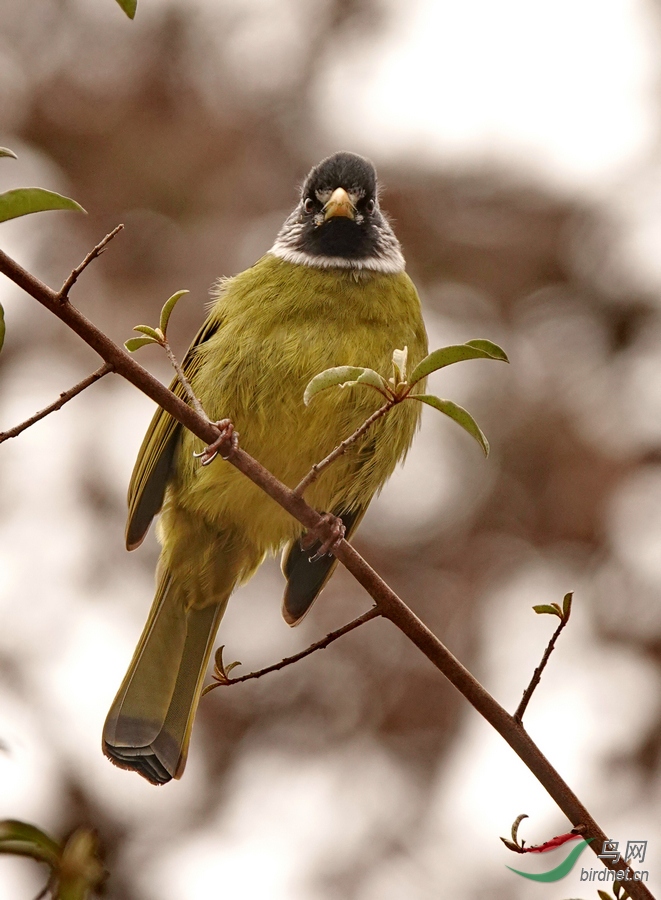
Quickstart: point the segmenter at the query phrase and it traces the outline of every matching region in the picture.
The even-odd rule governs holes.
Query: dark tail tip
[[[162,785],[170,781],[175,776],[163,764],[152,747],[137,748],[115,747],[103,741],[103,752],[112,763],[122,769],[135,771],[154,785]]]

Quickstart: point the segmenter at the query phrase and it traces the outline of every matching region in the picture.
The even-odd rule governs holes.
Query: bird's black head
[[[379,208],[376,172],[372,163],[367,159],[349,152],[339,152],[325,159],[312,169],[303,185],[299,204],[286,221],[271,252],[290,261],[318,267],[336,267],[395,272],[403,270],[404,262],[399,245],[386,219]]]

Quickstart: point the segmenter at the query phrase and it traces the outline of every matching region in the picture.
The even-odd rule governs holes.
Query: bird
[[[292,489],[306,473],[382,405],[384,398],[368,386],[323,392],[306,405],[302,402],[306,385],[318,373],[334,366],[367,366],[385,375],[392,371],[392,351],[406,347],[413,366],[427,354],[427,339],[418,293],[406,271],[401,246],[381,205],[374,163],[357,154],[342,150],[320,161],[304,179],[297,204],[280,229],[270,250],[249,269],[216,284],[210,311],[181,365],[209,420],[229,419],[241,437],[241,447]],[[108,714],[103,731],[103,751],[113,763],[159,785],[183,775],[193,723],[217,629],[233,590],[252,576],[266,556],[283,550],[281,567],[286,581],[281,613],[290,627],[302,621],[338,563],[303,527],[241,473],[222,460],[201,467],[199,460],[201,441],[160,408],[155,413],[139,451],[128,490],[127,550],[138,548],[157,513],[160,550],[154,601],[128,670]],[[339,522],[348,539],[354,533],[370,503],[408,451],[419,423],[419,404],[401,403],[378,421],[307,489],[306,501]],[[171,388],[183,398],[187,396],[176,377]]]

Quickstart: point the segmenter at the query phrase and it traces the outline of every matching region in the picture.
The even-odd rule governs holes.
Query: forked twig
[[[386,414],[398,401],[390,398],[386,403],[372,414],[355,432],[342,442],[326,457],[318,463],[314,464],[307,474],[294,489],[293,494],[301,496],[310,485],[316,481],[320,474],[338,458],[344,454],[348,448],[380,418]]]
[[[79,265],[73,269],[63,284],[58,293],[59,302],[67,301],[69,292],[81,274],[94,259],[101,255],[110,241],[124,228],[124,224],[119,224],[109,233],[90,251]]]
[[[228,673],[237,663],[230,664],[226,669],[222,662],[222,646],[217,655],[217,666],[213,676],[215,681],[204,688],[201,696],[218,687],[227,686],[258,678],[271,672],[282,669],[310,655],[318,650],[323,649],[336,640],[374,618],[380,616],[381,613],[375,605],[370,610],[338,629],[328,634],[321,640],[311,645],[306,649],[290,657],[285,658],[277,663],[256,671],[234,678],[229,678]]]
[[[17,436],[40,420],[59,409],[76,396],[97,381],[114,370],[114,368],[111,364],[107,363],[68,390],[60,394],[59,398],[49,406],[36,413],[28,419],[16,426],[4,432],[0,433],[0,443]]]

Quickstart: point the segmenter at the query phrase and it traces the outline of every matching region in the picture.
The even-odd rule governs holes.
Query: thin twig
[[[94,259],[101,255],[110,241],[124,228],[124,224],[120,224],[108,234],[92,249],[78,266],[74,268],[61,287],[59,293],[60,302],[66,301],[70,290],[84,270]]]
[[[336,640],[374,618],[382,615],[375,605],[370,610],[338,629],[328,634],[322,639],[311,645],[306,649],[290,657],[285,658],[279,662],[264,668],[235,678],[219,679],[205,688],[202,693],[203,695],[218,687],[227,686],[250,680],[259,678],[271,672],[282,669],[329,645]]]
[[[60,394],[59,398],[53,403],[47,407],[36,413],[28,419],[16,426],[4,432],[0,433],[0,443],[17,436],[40,420],[52,413],[62,408],[65,404],[87,388],[107,374],[113,371],[113,365],[106,363],[93,373],[68,390]]]
[[[584,824],[586,838],[592,838],[591,848],[596,855],[608,836],[551,764],[518,721],[500,705],[354,549],[343,539],[333,553],[374,599],[381,614],[387,618],[417,646],[503,738],[531,771],[573,825]],[[122,376],[152,399],[190,431],[208,444],[216,440],[218,432],[215,427],[149,373],[69,303],[61,303],[59,295],[0,250],[0,271],[69,326],[74,331]],[[324,525],[321,515],[238,446],[227,462],[243,473],[307,529],[315,530]],[[629,872],[628,891],[633,900],[655,900],[645,884],[633,880],[633,871],[623,859],[614,861],[603,859],[603,865],[612,870]]]
[[[338,458],[346,452],[346,450],[380,418],[386,414],[398,401],[390,398],[386,403],[371,415],[355,432],[342,442],[326,457],[318,463],[314,464],[308,473],[294,489],[294,494],[302,497],[304,492],[310,485],[316,481],[320,474]]]
[[[184,373],[183,368],[174,354],[168,341],[164,338],[161,343],[172,365],[185,392],[197,413],[203,418],[210,421],[199,399],[194,392],[193,389]]]
[[[568,617],[562,619],[550,640],[539,665],[534,671],[531,681],[524,693],[519,705],[514,714],[514,719],[520,723],[534,691],[539,683],[543,672],[547,664],[559,636],[569,621]]]

